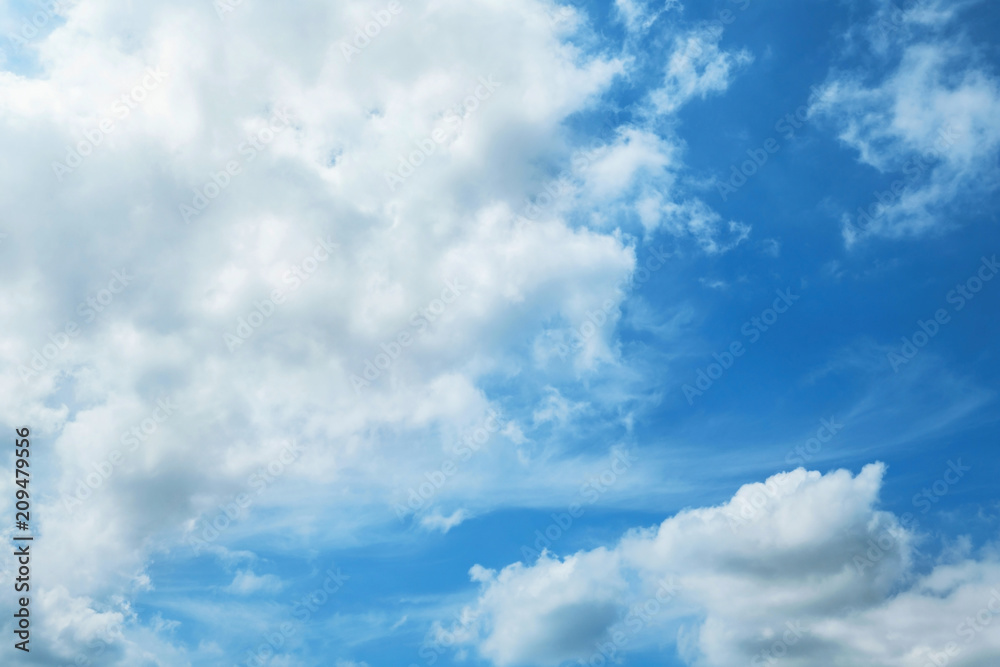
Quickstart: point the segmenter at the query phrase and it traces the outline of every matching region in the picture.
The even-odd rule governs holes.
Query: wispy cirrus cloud
[[[811,100],[810,114],[831,123],[842,143],[857,152],[858,160],[895,179],[886,189],[863,194],[860,209],[845,214],[842,221],[843,235],[849,246],[868,236],[892,238],[913,237],[943,231],[949,227],[948,211],[966,195],[974,197],[990,192],[997,181],[996,157],[1000,151],[1000,131],[994,119],[1000,115],[1000,77],[954,20],[975,3],[922,2],[905,10],[891,4],[878,10],[856,41],[858,49],[871,50],[876,61],[886,68],[885,73],[872,77],[873,68],[834,70]]]

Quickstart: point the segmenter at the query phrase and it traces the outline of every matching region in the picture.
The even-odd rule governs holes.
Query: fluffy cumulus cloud
[[[211,553],[232,568],[237,541],[256,535],[265,547],[292,516],[298,533],[333,542],[360,526],[396,525],[391,507],[453,456],[452,444],[492,423],[487,445],[461,481],[450,482],[421,507],[423,527],[445,532],[484,505],[529,501],[576,490],[568,480],[605,463],[530,447],[531,416],[507,413],[483,386],[485,376],[548,373],[530,341],[579,326],[594,308],[620,305],[642,241],[653,233],[690,252],[721,252],[744,238],[748,230],[717,215],[675,183],[683,167],[683,144],[636,119],[600,145],[581,145],[565,127],[570,116],[600,112],[608,87],[627,78],[632,55],[600,43],[585,14],[540,0],[301,3],[153,2],[133,10],[102,0],[63,3],[39,30],[21,35],[18,20],[4,18],[18,37],[0,75],[0,136],[7,158],[0,163],[4,223],[0,350],[0,415],[6,423],[29,423],[48,450],[49,484],[39,502],[38,584],[48,620],[39,627],[53,662],[72,660],[93,641],[103,641],[105,664],[186,663],[191,650],[174,641],[172,620],[140,621],[129,606],[130,595],[157,587],[147,571],[153,553],[179,560]],[[744,55],[724,53],[712,39],[678,30],[677,46],[654,104],[665,115],[692,99],[723,90]],[[566,363],[574,374],[619,362],[612,324],[576,347]],[[608,624],[616,585],[595,580],[579,596],[578,615]],[[242,566],[219,584],[239,597],[280,589],[281,581]],[[503,661],[518,657],[496,639],[491,653]],[[562,179],[574,186],[553,197],[544,187]],[[579,641],[569,627],[552,655]],[[538,474],[534,460],[573,472]],[[0,498],[13,497],[4,480]]]
[[[833,124],[841,141],[856,152],[860,161],[890,176],[884,189],[864,194],[860,208],[843,216],[843,234],[848,246],[869,235],[893,238],[931,233],[947,228],[949,207],[965,195],[977,195],[991,190],[996,184],[1000,131],[994,119],[1000,114],[1000,78],[954,21],[977,2],[950,3],[937,0],[926,0],[903,9],[892,3],[879,3],[878,11],[864,29],[852,35],[857,47],[888,67],[884,76],[872,81],[861,70],[835,71],[813,97],[810,113]]]
[[[877,509],[885,466],[872,463],[855,475],[843,470],[823,474],[799,469],[742,488],[722,506],[684,510],[655,527],[632,530],[611,547],[581,552],[562,558],[546,553],[531,564],[515,563],[497,572],[474,567],[471,574],[482,586],[477,602],[465,609],[461,622],[437,628],[439,636],[473,646],[495,665],[553,665],[576,659],[592,665],[610,664],[639,649],[675,651],[686,664],[708,666],[780,664],[801,667],[819,664],[912,667],[947,664],[959,667],[980,667],[1000,659],[1000,640],[994,631],[1000,611],[1000,562],[994,549],[976,558],[960,550],[932,569],[919,571],[913,564],[921,534],[913,515],[898,516]],[[663,637],[672,638],[672,647],[664,648]]]

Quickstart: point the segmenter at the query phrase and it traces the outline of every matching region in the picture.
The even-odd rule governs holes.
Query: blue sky
[[[958,667],[995,665],[1000,604],[998,409],[1000,104],[1000,13],[989,2],[853,0],[670,2],[301,2],[292,7],[186,2],[135,7],[83,0],[51,10],[16,2],[2,8],[3,242],[2,422],[34,432],[37,546],[32,653],[5,646],[3,664],[412,666],[845,664],[921,667],[943,653]],[[13,515],[13,482],[3,481],[0,504]],[[21,20],[41,12],[44,25],[29,37]]]

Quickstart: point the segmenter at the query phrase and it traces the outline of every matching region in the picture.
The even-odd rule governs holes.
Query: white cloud
[[[479,651],[497,665],[536,664],[557,664],[565,660],[586,657],[593,642],[614,620],[623,594],[628,588],[620,574],[619,554],[600,549],[560,560],[544,555],[534,567],[525,567],[519,563],[508,567],[498,574],[475,569],[472,576],[485,583],[478,607],[467,620],[470,628],[480,621],[488,629],[478,642]]]
[[[676,168],[678,149],[653,133],[636,128],[628,127],[621,129],[615,143],[603,146],[587,156],[588,163],[584,175],[584,188],[596,198],[607,199],[623,195],[634,182],[638,173],[644,170],[653,173],[669,168]]]
[[[810,114],[831,120],[842,142],[857,151],[860,161],[897,178],[885,192],[864,193],[865,215],[853,211],[844,217],[844,237],[849,245],[866,236],[902,237],[920,235],[947,228],[947,207],[962,195],[991,189],[997,175],[996,158],[1000,145],[1000,81],[993,70],[981,63],[969,40],[944,32],[947,22],[960,14],[957,7],[933,3],[898,14],[890,21],[883,12],[876,15],[868,29],[881,38],[874,46],[884,43],[886,63],[897,57],[899,62],[874,85],[867,83],[861,72],[834,72],[812,99]]]
[[[182,560],[192,555],[186,540],[226,524],[204,549],[224,562],[253,560],[244,545],[273,546],[290,525],[327,547],[360,527],[395,525],[389,506],[396,493],[422,481],[462,436],[481,424],[496,400],[482,388],[487,375],[545,373],[525,345],[555,322],[582,323],[595,300],[619,305],[636,258],[630,231],[666,229],[712,253],[728,246],[726,226],[705,211],[657,220],[577,220],[557,206],[535,221],[517,213],[551,175],[538,165],[566,165],[584,150],[595,150],[594,170],[578,180],[594,190],[577,202],[630,209],[683,168],[675,140],[629,125],[604,147],[577,146],[563,129],[569,117],[600,107],[603,94],[628,71],[630,55],[581,48],[565,38],[574,30],[588,30],[584,14],[553,22],[547,1],[410,2],[348,63],[342,48],[373,9],[370,3],[239,4],[220,21],[210,2],[161,2],[131,13],[106,0],[87,0],[67,7],[64,20],[31,42],[25,55],[39,67],[0,71],[0,137],[12,159],[0,164],[5,214],[0,311],[9,323],[0,335],[0,359],[16,372],[0,375],[0,416],[8,423],[29,423],[55,455],[39,509],[41,539],[59,540],[60,549],[40,550],[36,567],[48,575],[42,595],[63,589],[73,605],[51,608],[54,627],[68,627],[89,610],[103,615],[115,600],[157,583],[147,566],[154,551]],[[506,503],[543,503],[575,493],[579,475],[604,464],[596,458],[571,460],[530,446],[531,408],[514,417],[440,498],[470,512]],[[688,43],[670,78],[683,100],[723,89],[727,57],[713,50],[687,67]],[[172,618],[156,624],[125,623],[107,664],[140,645],[172,659]],[[588,341],[578,354],[580,373],[617,360],[613,322]],[[102,296],[116,270],[134,277],[92,318],[78,305]],[[274,591],[276,581],[245,570],[229,584],[234,593]],[[428,507],[427,526],[445,531],[466,516],[452,506],[449,513]],[[384,353],[390,360],[360,392],[351,380]],[[391,190],[385,178],[416,153],[420,164]],[[172,417],[143,426],[166,396],[179,406]],[[675,191],[657,191],[657,207],[673,212]],[[85,153],[69,173],[53,173],[68,154]],[[2,508],[11,498],[9,469],[1,476]],[[552,464],[546,474],[524,471],[536,460]],[[64,654],[90,639],[67,635]],[[282,457],[290,439],[302,448],[290,461]],[[204,208],[185,222],[180,205]],[[288,108],[290,121],[276,123],[276,112]]]
[[[699,200],[691,200],[680,204],[671,202],[661,203],[661,224],[667,229],[677,233],[687,233],[696,239],[703,250],[710,255],[725,252],[734,248],[749,237],[751,230],[749,225],[733,220],[723,223],[722,217],[714,210]]]
[[[548,387],[547,394],[533,414],[533,419],[536,424],[554,421],[564,423],[575,414],[586,410],[588,406],[585,402],[572,401],[561,394],[556,387]]]
[[[676,10],[683,11],[683,7],[680,0],[664,0],[661,7],[655,11],[645,0],[615,0],[615,7],[619,20],[632,32],[642,32],[648,29],[662,13]]]
[[[421,526],[429,530],[435,530],[446,533],[469,518],[468,514],[463,510],[460,509],[455,511],[450,515],[446,517],[438,513],[433,513],[422,516],[420,520]]]
[[[704,667],[767,663],[774,658],[791,667],[825,664],[862,664],[883,667],[921,667],[934,655],[950,652],[950,666],[977,667],[1000,659],[1000,637],[986,629],[1000,617],[1000,563],[992,552],[941,564],[922,575],[913,569],[917,528],[911,516],[898,517],[876,509],[885,466],[867,465],[856,477],[842,470],[824,475],[800,469],[742,487],[730,501],[718,507],[685,510],[656,527],[633,529],[612,547],[579,552],[561,559],[545,554],[534,564],[515,563],[498,572],[474,568],[471,575],[482,586],[477,602],[463,612],[463,623],[454,626],[455,635],[497,665],[556,664],[565,660],[620,656],[630,651],[662,646],[662,637],[673,637],[685,662]]]
[[[582,216],[598,229],[619,225],[640,232],[648,239],[659,232],[666,232],[679,239],[691,239],[709,254],[728,251],[747,237],[751,227],[736,221],[724,222],[719,214],[698,198],[687,196],[678,185],[679,175],[684,170],[684,143],[674,135],[662,136],[641,125],[625,125],[617,128],[612,141],[578,150],[570,159],[570,167],[545,187],[523,211],[531,219]],[[677,99],[678,107],[689,100]],[[655,125],[652,119],[646,119],[649,125]],[[659,88],[653,95],[663,93]]]
[[[651,99],[656,111],[662,114],[671,114],[692,99],[705,99],[709,94],[722,92],[729,86],[736,71],[752,62],[754,57],[747,51],[729,52],[719,49],[719,43],[723,33],[722,29],[713,27],[692,31],[676,38],[673,50],[667,61],[663,86],[652,94]]]
[[[759,242],[763,253],[775,259],[779,257],[781,252],[781,243],[776,239],[765,239]]]
[[[259,576],[250,570],[239,570],[230,585],[225,590],[230,593],[238,595],[248,595],[261,592],[270,593],[280,591],[284,585],[280,578],[274,575],[268,574]]]

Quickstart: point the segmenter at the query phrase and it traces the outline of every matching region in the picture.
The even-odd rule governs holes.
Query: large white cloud
[[[946,655],[947,664],[960,667],[981,667],[1000,659],[1000,641],[994,629],[1000,621],[1000,561],[993,550],[976,557],[962,551],[925,573],[917,572],[913,563],[920,528],[912,515],[897,516],[877,509],[885,466],[872,463],[855,476],[844,470],[824,474],[798,469],[740,489],[722,506],[685,510],[654,527],[632,530],[611,547],[581,552],[562,558],[547,553],[531,564],[515,563],[498,572],[473,567],[472,574],[482,587],[478,600],[464,611],[463,622],[438,629],[438,638],[473,645],[496,665],[554,665],[571,659],[602,666],[638,649],[656,649],[667,638],[686,663],[705,666],[785,664],[790,666],[863,664],[880,667],[923,667]]]
[[[126,12],[117,3],[87,0],[67,6],[0,71],[0,140],[5,144],[0,200],[7,214],[3,246],[0,351],[7,372],[0,377],[0,417],[9,424],[29,423],[50,452],[37,463],[52,470],[39,503],[39,545],[36,566],[49,625],[40,626],[55,661],[71,659],[100,631],[88,619],[115,621],[107,655],[128,665],[155,654],[161,664],[185,664],[184,650],[169,648],[171,620],[141,625],[127,606],[133,592],[157,586],[145,570],[153,552],[186,559],[193,538],[210,540],[204,549],[225,556],[234,541],[256,535],[263,546],[285,527],[329,545],[359,526],[395,525],[391,507],[453,453],[454,443],[480,428],[498,402],[481,387],[486,374],[544,373],[532,342],[555,327],[577,328],[593,308],[620,304],[635,263],[636,236],[666,230],[680,242],[713,251],[730,246],[732,229],[671,187],[658,194],[670,219],[615,217],[682,170],[679,141],[631,124],[606,146],[579,146],[563,126],[567,117],[600,109],[604,92],[629,67],[630,54],[600,43],[581,13],[538,0],[263,4],[186,2],[154,3]],[[484,452],[425,509],[424,526],[446,529],[472,512],[507,502],[539,503],[575,492],[574,479],[605,464],[601,458],[569,457],[527,444],[517,415],[502,415],[503,427]],[[595,151],[595,169],[575,180],[588,185],[569,207],[606,212],[581,225],[563,203],[530,220],[524,207],[583,151]],[[616,361],[613,320],[566,361],[579,374]],[[724,77],[716,70],[677,91],[679,102],[724,88]],[[239,516],[215,539],[209,525],[229,510]],[[9,469],[0,483],[0,508],[9,509]],[[688,68],[676,68],[669,81],[687,81]],[[573,474],[541,473],[538,461]],[[724,63],[727,55],[711,45],[710,57]],[[246,574],[232,586],[244,591],[251,580]]]

